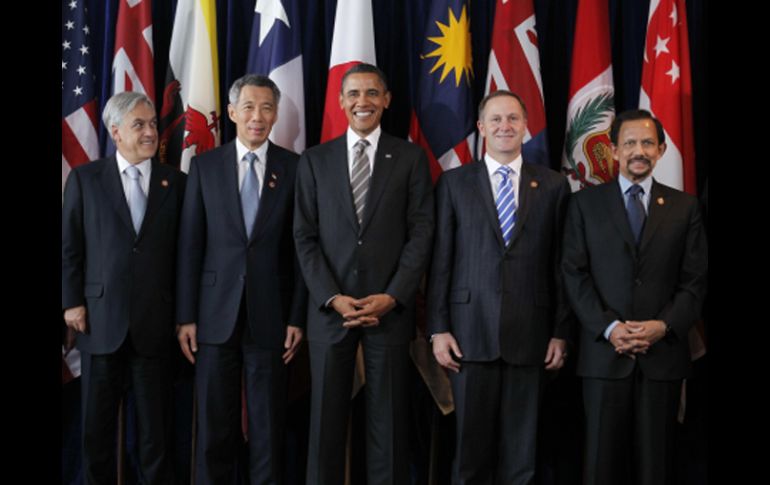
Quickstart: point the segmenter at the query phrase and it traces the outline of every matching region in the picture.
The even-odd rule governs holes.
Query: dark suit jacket
[[[197,322],[197,341],[207,344],[222,344],[233,334],[245,286],[248,321],[254,340],[264,348],[282,349],[288,324],[303,327],[305,322],[306,292],[296,261],[293,240],[291,234],[297,155],[270,142],[268,149],[267,162],[257,217],[251,237],[247,238],[242,212],[238,182],[236,145],[232,142],[193,158],[191,163],[180,228],[178,259],[177,323]]]
[[[570,191],[566,178],[547,168],[523,163],[520,180],[517,219],[510,244],[506,249],[503,240],[486,164],[481,160],[441,174],[437,187],[437,224],[428,295],[428,335],[451,331],[467,361],[491,361],[501,357],[507,362],[518,365],[543,365],[548,341],[553,337],[566,339],[569,329],[569,315],[558,269],[558,255],[563,221]]]
[[[414,331],[414,296],[428,259],[433,231],[433,204],[432,185],[427,158],[421,148],[382,132],[379,142],[361,228],[356,219],[350,186],[347,157],[346,135],[307,150],[300,159],[298,170],[294,233],[299,260],[311,297],[308,313],[308,337],[310,341],[339,342],[347,333],[337,312],[324,306],[327,300],[337,293],[358,297],[385,292],[397,300],[399,306],[382,317],[380,325],[366,330],[370,335],[384,343],[406,343],[412,338]]]
[[[648,378],[658,380],[674,380],[686,377],[690,366],[688,332],[699,316],[706,285],[707,249],[697,201],[694,197],[653,181],[648,216],[638,251],[627,218],[624,202],[617,180],[599,186],[587,188],[575,194],[570,204],[565,230],[562,269],[569,298],[581,324],[579,357],[577,370],[580,375],[601,378],[620,378],[628,376],[634,368],[634,360],[615,353],[612,345],[602,334],[613,321],[660,319],[666,322],[673,330],[650,348],[646,354],[637,356],[640,368]]]
[[[88,334],[78,334],[77,347],[94,355],[116,352],[130,331],[136,352],[143,355],[155,355],[167,352],[174,341],[174,321],[175,257],[178,222],[185,186],[185,175],[177,170],[153,160],[146,212],[138,236],[134,230],[119,173],[116,158],[112,156],[80,166],[69,174],[63,197],[62,222],[62,305],[64,309],[85,304],[87,310]]]

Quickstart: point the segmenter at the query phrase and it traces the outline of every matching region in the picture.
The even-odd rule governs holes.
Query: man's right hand
[[[85,333],[87,326],[86,322],[87,320],[87,313],[85,305],[78,306],[66,309],[64,313],[64,319],[67,326],[77,332]]]
[[[355,299],[347,295],[337,295],[331,302],[332,308],[340,314],[345,320],[343,326],[347,328],[364,327],[375,326],[379,324],[379,319],[372,316],[362,316],[351,319],[345,319],[346,314],[354,313],[359,310],[353,303]]]
[[[182,352],[189,362],[193,364],[195,363],[194,353],[198,350],[196,334],[197,330],[197,326],[194,322],[192,323],[177,325],[176,328],[177,336]]]
[[[452,353],[459,358],[463,356],[455,339],[450,332],[446,332],[433,335],[432,342],[433,353],[440,366],[458,373],[460,369],[460,363],[452,358]]]
[[[621,322],[613,328],[609,339],[618,354],[619,353],[634,357],[634,354],[641,353],[646,353],[650,345],[648,341],[637,337],[634,330],[624,324],[624,322]]]

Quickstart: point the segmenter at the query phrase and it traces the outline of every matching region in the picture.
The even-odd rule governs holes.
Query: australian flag
[[[281,92],[278,113],[278,120],[271,132],[270,141],[301,154],[306,145],[303,71],[298,0],[258,0],[256,3],[248,57],[247,72],[269,76],[277,85]]]

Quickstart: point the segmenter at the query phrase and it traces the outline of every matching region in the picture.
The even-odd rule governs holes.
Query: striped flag
[[[152,13],[151,0],[120,0],[116,26],[114,55],[112,66],[113,85],[112,94],[128,91],[140,92],[145,94],[155,103],[152,27]]]

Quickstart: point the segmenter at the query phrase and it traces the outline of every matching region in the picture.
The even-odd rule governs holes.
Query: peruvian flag
[[[608,6],[606,0],[581,0],[578,5],[571,68],[571,73],[565,142],[562,160],[562,172],[567,176],[573,192],[585,187],[599,184],[613,180],[618,175],[618,163],[613,159],[610,146],[609,130],[614,114],[614,92],[610,43]]]
[[[645,48],[639,108],[650,110],[661,122],[666,134],[667,150],[655,167],[653,174],[658,181],[694,195],[696,190],[695,173],[695,160],[692,117],[692,93],[688,36],[685,6],[685,0],[651,0]]]
[[[116,26],[114,55],[112,67],[113,83],[113,94],[127,91],[140,92],[145,94],[155,102],[154,80],[152,26],[152,11],[151,0],[120,0]]]
[[[329,71],[321,137],[320,142],[325,142],[342,135],[348,127],[348,122],[343,110],[339,105],[339,98],[342,78],[345,72],[354,65],[362,63],[376,64],[373,18],[371,0],[339,0],[337,4],[329,67]]]
[[[524,141],[523,151],[524,157],[528,162],[549,166],[546,132],[546,124],[543,91],[540,73],[540,65],[537,33],[535,27],[535,14],[532,0],[497,0],[489,59],[487,79],[485,85],[485,95],[500,89],[510,90],[521,97],[527,109],[528,126]]]

